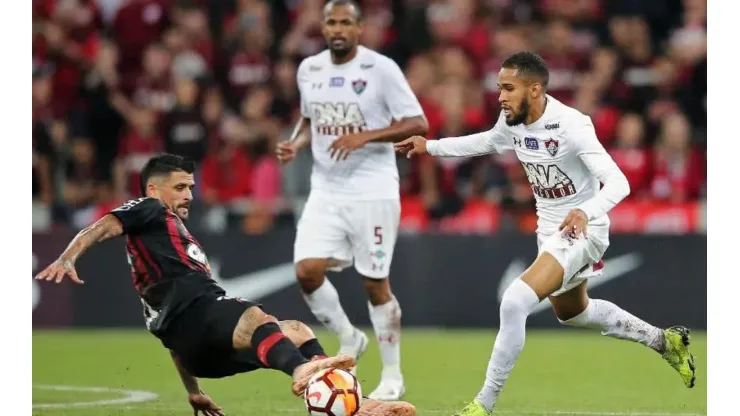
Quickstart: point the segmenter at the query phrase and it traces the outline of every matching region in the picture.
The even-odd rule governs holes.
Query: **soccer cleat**
[[[416,408],[411,404],[406,402],[398,401],[386,402],[374,400],[366,397],[362,402],[362,404],[356,416],[416,416]]]
[[[371,399],[383,401],[388,401],[399,400],[405,393],[405,386],[402,378],[383,377],[380,382],[377,388],[367,396]]]
[[[682,326],[673,326],[663,331],[665,342],[665,350],[662,355],[663,359],[667,361],[681,376],[685,385],[689,388],[693,388],[695,383],[695,371],[696,369],[694,356],[689,351],[688,347],[690,343],[690,330]]]
[[[367,335],[357,328],[353,328],[353,332],[351,338],[340,345],[340,349],[337,355],[346,355],[354,358],[356,362],[357,362],[367,349],[369,341]],[[356,376],[356,365],[350,369],[350,373]]]
[[[492,415],[492,412],[487,411],[477,400],[473,400],[471,403],[466,406],[460,411],[454,414],[453,416],[488,416]]]
[[[335,368],[342,369],[347,371],[355,365],[355,361],[352,357],[344,355],[337,355],[339,356],[313,360],[308,362],[297,367],[293,374],[292,392],[297,396],[301,396],[305,391],[311,378],[317,373],[322,370],[330,368]]]

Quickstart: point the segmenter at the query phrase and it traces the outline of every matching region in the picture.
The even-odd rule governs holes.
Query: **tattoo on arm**
[[[174,351],[170,350],[170,354],[177,370],[184,385],[186,389],[189,394],[197,394],[201,392],[198,382],[197,378],[191,375],[182,365],[178,356]]]
[[[67,248],[60,257],[61,261],[75,262],[87,249],[95,244],[123,234],[123,225],[115,216],[108,214],[93,224],[80,231],[70,243]]]

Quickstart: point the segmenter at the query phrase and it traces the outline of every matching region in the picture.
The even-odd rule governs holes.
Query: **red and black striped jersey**
[[[126,245],[134,286],[140,297],[155,315],[165,314],[172,315],[180,311],[193,300],[204,293],[212,293],[218,295],[225,295],[225,291],[212,280],[208,260],[200,244],[189,232],[180,218],[157,199],[146,197],[129,201],[110,212],[121,221],[126,239]]]

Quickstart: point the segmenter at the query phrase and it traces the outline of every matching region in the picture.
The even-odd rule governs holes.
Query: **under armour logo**
[[[521,147],[522,143],[521,139],[514,137],[513,140],[514,145]]]
[[[312,89],[321,89],[322,85],[322,83],[313,83],[312,85]]]
[[[379,264],[373,263],[372,266],[372,270],[375,271],[383,271],[384,266],[383,264]]]

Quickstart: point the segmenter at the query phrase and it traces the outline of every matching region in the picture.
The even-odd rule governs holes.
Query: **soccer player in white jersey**
[[[428,126],[421,107],[397,64],[387,57],[357,44],[362,28],[361,11],[354,2],[343,0],[333,0],[324,7],[323,32],[329,49],[303,60],[296,73],[301,100],[302,119],[297,127],[298,139],[278,144],[277,157],[284,163],[292,160],[297,151],[310,143],[314,162],[309,197],[298,224],[294,252],[297,277],[304,297],[313,314],[340,338],[340,353],[359,358],[367,347],[368,337],[351,324],[342,306],[336,289],[325,276],[326,270],[337,271],[352,265],[361,276],[369,299],[369,315],[379,346],[383,367],[380,384],[368,396],[374,400],[396,400],[406,392],[400,366],[400,345],[401,307],[392,293],[388,279],[400,218],[399,180],[393,143],[427,131]]]
[[[502,388],[524,345],[526,320],[531,311],[543,300],[549,297],[556,316],[563,325],[597,329],[607,336],[638,342],[656,351],[678,371],[687,387],[693,387],[695,378],[694,358],[688,350],[689,330],[683,327],[673,327],[663,330],[647,323],[605,300],[588,299],[586,280],[602,272],[602,258],[609,244],[609,219],[606,213],[630,193],[627,179],[597,139],[591,118],[545,94],[549,73],[545,62],[537,54],[520,51],[503,62],[498,79],[502,112],[496,125],[489,131],[467,136],[428,141],[422,137],[413,137],[395,145],[396,149],[409,157],[426,154],[441,157],[474,156],[513,150],[524,167],[536,199],[538,219],[537,239],[539,255],[532,265],[506,290],[500,305],[500,328],[495,341],[482,390],[472,402],[456,415],[479,416],[490,415]]]

